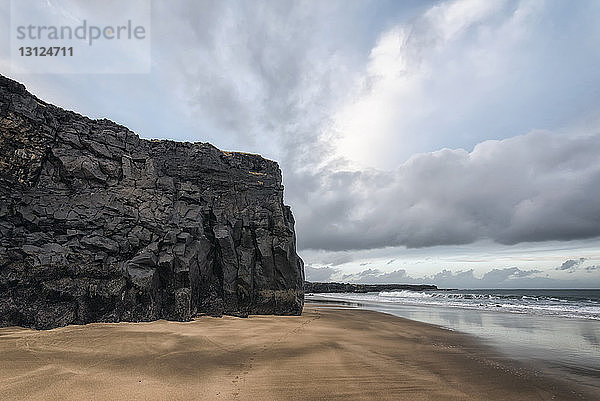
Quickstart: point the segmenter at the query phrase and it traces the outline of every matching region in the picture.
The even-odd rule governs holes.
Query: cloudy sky
[[[26,84],[29,90],[45,100],[92,117],[106,117],[129,127],[143,137],[210,142],[222,149],[258,153],[279,162],[284,176],[285,196],[296,217],[299,253],[305,260],[308,279],[368,282],[427,282],[449,287],[600,287],[600,23],[600,2],[593,0],[572,2],[543,0],[367,1],[152,1],[150,73],[129,74],[27,74],[10,71],[10,0],[0,0],[0,72]],[[63,12],[75,10],[92,21],[98,10],[74,0],[44,0],[36,12]],[[137,18],[134,3],[119,1],[115,18]],[[103,58],[110,64],[115,55],[107,52]]]

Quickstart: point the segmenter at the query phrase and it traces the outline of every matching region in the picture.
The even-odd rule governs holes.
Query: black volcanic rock
[[[306,293],[361,293],[387,291],[398,290],[409,290],[413,291],[438,290],[437,286],[423,284],[419,285],[401,284],[361,284],[347,283],[325,282],[304,282],[304,289]]]
[[[283,189],[278,165],[257,155],[224,152],[206,143],[180,143],[169,141],[143,140],[126,128],[107,120],[92,120],[46,103],[29,94],[22,85],[0,75],[0,326],[15,325],[43,328],[92,322],[145,321],[157,319],[186,320],[198,314],[300,314],[303,306],[303,265],[295,250],[294,222],[290,208],[283,205]]]

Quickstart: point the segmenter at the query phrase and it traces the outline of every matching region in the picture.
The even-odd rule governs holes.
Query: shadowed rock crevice
[[[283,204],[283,189],[278,165],[257,155],[223,152],[207,143],[180,143],[171,141],[143,140],[126,128],[107,120],[93,120],[48,104],[28,93],[22,85],[0,75],[0,325],[18,325],[39,328],[94,322],[139,321],[159,319],[186,320],[196,315],[300,314],[303,306],[303,263],[296,253],[294,223],[290,209]]]

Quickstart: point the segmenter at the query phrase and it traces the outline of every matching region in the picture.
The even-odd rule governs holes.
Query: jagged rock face
[[[26,91],[22,85],[0,76],[0,326],[15,325],[43,328],[92,322],[143,321],[158,319],[186,320],[198,314],[300,314],[303,306],[303,265],[295,250],[294,222],[290,209],[283,204],[283,189],[278,165],[257,155],[223,152],[208,144],[142,140],[128,129],[106,120],[91,120],[40,101]]]

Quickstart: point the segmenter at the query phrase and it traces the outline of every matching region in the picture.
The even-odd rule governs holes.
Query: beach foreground
[[[94,324],[39,331],[12,327],[0,330],[0,399],[123,400],[228,400],[232,399],[287,400],[505,400],[595,399],[599,394],[585,394],[566,383],[525,370],[496,355],[467,336],[426,324],[371,311],[309,306],[301,316],[254,316],[248,319],[229,317],[218,318],[204,317],[185,323],[161,321],[146,323]]]

